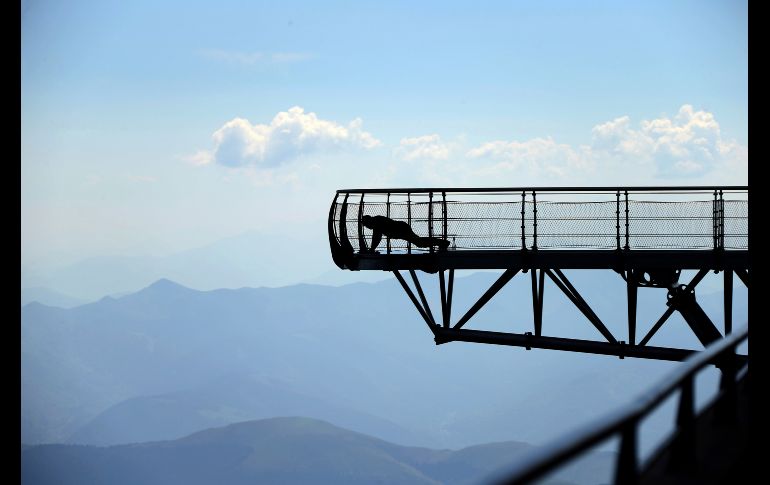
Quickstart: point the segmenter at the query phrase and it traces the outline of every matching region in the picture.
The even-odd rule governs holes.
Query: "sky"
[[[746,1],[650,1],[370,2],[148,1],[22,1],[21,34],[21,216],[22,267],[50,268],[101,255],[167,255],[254,230],[270,238],[304,238],[325,258],[326,218],[335,190],[342,188],[425,186],[505,186],[747,184],[748,157],[748,50]]]

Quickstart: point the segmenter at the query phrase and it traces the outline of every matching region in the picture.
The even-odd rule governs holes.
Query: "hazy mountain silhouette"
[[[287,384],[240,373],[233,373],[192,390],[132,398],[111,407],[80,428],[66,440],[71,443],[99,445],[110,445],[131,442],[166,440],[179,438],[199,430],[236,422],[278,416],[302,416],[321,419],[380,438],[399,443],[416,443],[421,440],[412,433],[389,421],[288,389]]]
[[[22,483],[27,485],[103,483],[114,485],[142,483],[172,485],[272,483],[293,484],[325,483],[346,484],[396,483],[401,484],[460,484],[483,483],[486,478],[505,469],[532,449],[531,445],[518,442],[493,443],[455,451],[401,446],[334,426],[327,422],[297,417],[285,417],[245,422],[198,432],[178,440],[117,446],[107,448],[69,445],[43,445],[22,449]],[[599,451],[550,478],[557,483],[595,483],[608,479],[615,454]]]
[[[144,419],[178,413],[203,427],[268,415],[268,411],[288,404],[287,395],[302,396],[322,409],[324,402],[330,414],[307,414],[403,443],[457,448],[484,442],[515,440],[541,443],[625,403],[673,367],[671,363],[458,343],[435,346],[430,334],[396,281],[335,287],[300,285],[281,288],[194,291],[164,279],[123,298],[109,298],[67,310],[32,303],[22,308],[22,441],[26,443],[62,442],[82,432],[96,440],[112,443],[158,439]],[[616,336],[625,337],[625,288],[619,276],[610,273],[568,272],[574,283]],[[467,325],[522,332],[531,330],[531,304],[528,274],[503,290]],[[598,333],[552,284],[546,283],[544,334],[596,339]],[[236,372],[258,377],[258,382],[281,382],[281,389],[263,387],[253,401],[235,399],[226,392],[204,392],[209,384]],[[455,317],[471,305],[497,275],[480,273],[456,280]],[[640,291],[640,334],[664,311],[665,291]],[[686,325],[675,315],[653,340],[698,348]],[[719,327],[721,294],[712,298],[698,297]],[[745,320],[745,288],[736,286],[736,325]],[[393,423],[409,432],[400,435],[386,433],[374,423]],[[349,410],[351,416],[368,416],[375,421],[341,421],[342,410]],[[437,284],[425,280],[427,296],[437,302]],[[191,429],[169,425],[170,438]],[[246,414],[271,401],[275,406],[262,408],[265,414]],[[185,394],[199,396],[189,401],[169,398]],[[211,411],[216,418],[195,420]],[[670,419],[664,415],[660,422],[670,427]]]
[[[62,267],[31,272],[23,276],[23,287],[41,286],[65,293],[86,301],[94,301],[106,295],[136,291],[161,278],[169,278],[187,286],[204,290],[219,288],[257,287],[262,286],[276,287],[294,284],[307,279],[309,275],[320,275],[331,270],[339,271],[328,256],[328,248],[302,240],[283,237],[278,238],[255,231],[250,231],[198,247],[162,256],[101,256],[88,258]],[[291,259],[279,265],[264,256],[272,254],[292,254]]]
[[[49,306],[53,306],[63,308],[72,308],[87,303],[88,300],[73,297],[45,287],[21,288],[21,305],[23,306],[33,302],[37,302]]]

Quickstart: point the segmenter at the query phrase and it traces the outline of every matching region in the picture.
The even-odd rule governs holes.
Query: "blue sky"
[[[254,229],[278,238],[290,232],[323,242],[324,219],[335,189],[344,187],[424,185],[471,186],[746,183],[748,158],[747,5],[737,1],[499,2],[366,2],[22,1],[22,264],[49,267],[97,255],[168,254]]]

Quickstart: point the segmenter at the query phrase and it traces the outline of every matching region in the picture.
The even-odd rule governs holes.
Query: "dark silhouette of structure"
[[[379,244],[383,235],[395,239],[401,239],[421,248],[429,248],[433,246],[437,246],[442,249],[447,249],[450,244],[448,240],[435,237],[421,237],[414,233],[414,232],[407,222],[394,220],[384,216],[379,215],[375,216],[363,215],[361,222],[364,226],[372,230],[373,233],[369,252],[374,252]]]
[[[675,311],[680,314],[704,347],[732,331],[733,277],[737,276],[748,288],[748,191],[746,187],[692,187],[448,189],[362,189],[338,191],[330,209],[328,230],[332,257],[340,269],[392,271],[439,344],[459,341],[593,353],[617,356],[682,361],[696,350],[648,344]],[[475,314],[518,274],[530,272],[534,318],[532,332],[516,333],[464,328]],[[617,273],[627,290],[627,335],[621,337],[612,333],[563,271],[578,269],[606,269]],[[542,321],[546,277],[575,305],[597,331],[599,339],[577,339],[543,334]],[[502,269],[500,277],[455,323],[451,324],[454,274],[457,269]],[[695,288],[710,271],[724,274],[724,329],[720,331],[697,302]],[[637,335],[637,294],[639,288],[658,288],[666,292],[664,313],[641,337]],[[441,294],[441,317],[435,319],[415,270],[438,275]],[[678,281],[684,270],[697,271],[687,283]],[[410,272],[413,290],[401,274],[403,270]],[[452,251],[441,250],[451,238],[455,242]],[[372,252],[386,238],[385,251]]]
[[[340,269],[392,271],[434,337],[436,345],[455,341],[558,350],[685,362],[674,375],[625,408],[548,448],[516,469],[504,483],[528,483],[607,438],[621,436],[615,483],[677,483],[681,478],[700,483],[721,483],[740,469],[747,443],[749,389],[748,380],[748,355],[736,354],[737,346],[748,339],[748,328],[733,332],[733,295],[734,275],[750,290],[748,208],[748,186],[612,187],[425,189],[372,189],[338,190],[330,209],[328,227],[331,255]],[[533,331],[520,333],[463,328],[475,314],[518,274],[530,272],[533,310]],[[627,289],[627,335],[613,334],[562,270],[603,269],[614,271]],[[543,333],[543,306],[546,275],[584,316],[602,338],[578,339]],[[675,433],[644,465],[638,461],[637,443],[638,424],[674,392],[680,396]],[[454,272],[459,269],[500,269],[503,273],[461,317],[452,323]],[[724,328],[720,330],[701,307],[695,295],[696,287],[710,271],[723,274]],[[648,345],[651,340],[674,313],[678,311],[705,350]],[[637,289],[654,287],[666,292],[664,311],[640,339],[637,334]],[[711,364],[722,370],[720,390],[711,406],[695,411],[694,396],[695,374]],[[415,270],[439,275],[441,314],[436,319]],[[683,270],[696,272],[688,282],[679,282]],[[373,252],[385,235],[386,251]],[[414,290],[400,273],[408,270]],[[726,440],[736,452],[724,453]],[[443,250],[451,237],[454,250]],[[429,234],[421,238],[414,231]]]

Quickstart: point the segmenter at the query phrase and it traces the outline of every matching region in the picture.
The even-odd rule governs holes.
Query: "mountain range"
[[[138,292],[67,309],[32,303],[22,307],[22,443],[112,444],[177,439],[199,430],[237,422],[291,414],[320,419],[402,445],[460,448],[482,443],[515,440],[541,444],[628,401],[674,367],[672,363],[459,343],[435,346],[429,333],[397,283],[391,280],[334,287],[315,285],[197,291],[163,279]],[[517,277],[467,324],[522,332],[531,330],[531,304],[528,278]],[[616,336],[625,332],[625,289],[618,275],[585,271],[568,275]],[[544,334],[594,339],[599,334],[555,287],[546,284]],[[459,311],[469,307],[496,276],[490,273],[478,273],[456,279],[455,304]],[[640,333],[653,323],[665,308],[662,290],[642,290],[639,301]],[[684,322],[675,315],[652,341],[694,348],[699,346]],[[721,295],[698,297],[719,326]],[[745,289],[736,285],[736,325],[745,319]],[[649,421],[652,436],[670,427],[673,417],[666,415]],[[423,277],[428,299],[437,302],[437,286]]]
[[[106,295],[133,293],[163,278],[171,279],[185,286],[202,290],[225,288],[286,286],[302,282],[331,285],[340,285],[360,281],[374,281],[383,277],[374,272],[351,273],[339,271],[328,256],[328,246],[325,240],[309,241],[300,233],[296,238],[286,237],[279,238],[257,231],[250,231],[219,240],[202,246],[162,255],[129,256],[113,255],[95,256],[58,266],[22,267],[22,304],[36,301],[53,306],[72,307],[60,294],[83,303],[95,301]],[[282,261],[277,261],[272,255],[292,255]]]
[[[455,451],[402,446],[338,427],[324,421],[297,417],[282,417],[263,420],[243,422],[197,432],[176,440],[106,447],[63,445],[44,445],[23,448],[21,461],[22,485],[138,484],[189,485],[224,483],[232,485],[260,483],[301,484],[374,484],[456,485],[480,483],[504,476],[506,471],[534,449],[533,445],[512,441],[479,445]],[[543,484],[592,484],[609,482],[614,465],[615,453],[599,451],[591,453],[545,480]]]

